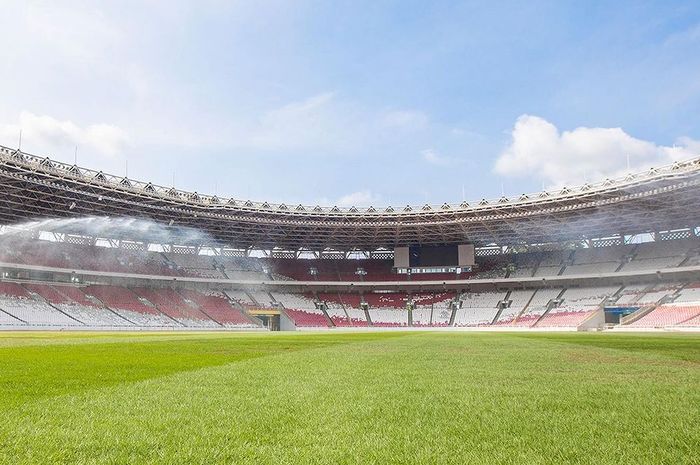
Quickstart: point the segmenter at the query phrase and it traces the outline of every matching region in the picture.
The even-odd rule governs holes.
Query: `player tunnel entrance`
[[[271,331],[280,331],[280,315],[281,311],[279,309],[271,308],[254,308],[248,310],[249,315],[254,318],[257,318],[262,324],[266,328]]]

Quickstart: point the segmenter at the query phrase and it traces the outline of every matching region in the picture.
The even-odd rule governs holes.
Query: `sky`
[[[700,8],[697,1],[482,2],[257,0],[253,1],[1,1],[0,30],[0,145],[17,147],[22,130],[22,151],[162,185],[238,199],[331,206],[394,206],[453,203],[520,194],[583,184],[700,155]]]

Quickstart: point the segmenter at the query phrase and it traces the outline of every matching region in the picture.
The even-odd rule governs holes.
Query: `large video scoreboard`
[[[403,272],[408,269],[417,272],[431,270],[436,270],[432,272],[454,271],[459,268],[462,271],[470,271],[475,263],[474,256],[474,246],[470,244],[464,244],[460,245],[440,246],[422,246],[400,247],[395,248],[394,259],[394,266],[398,272]]]

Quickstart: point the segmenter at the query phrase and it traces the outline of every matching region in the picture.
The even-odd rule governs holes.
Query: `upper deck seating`
[[[678,297],[674,299],[674,303],[681,303],[700,302],[700,283],[691,283],[680,290]]]

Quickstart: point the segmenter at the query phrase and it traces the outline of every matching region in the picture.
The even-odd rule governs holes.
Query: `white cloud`
[[[18,141],[20,130],[22,131],[22,146],[23,150],[41,155],[46,154],[52,154],[58,151],[72,150],[74,146],[111,157],[117,155],[125,146],[127,142],[126,132],[117,126],[106,124],[93,124],[82,127],[69,120],[62,121],[46,115],[37,115],[24,110],[19,116],[17,123],[5,124],[0,124],[0,141]]]
[[[415,110],[395,110],[386,112],[380,116],[380,124],[389,128],[402,129],[419,130],[427,128],[430,123],[429,118],[422,112]]]
[[[109,57],[105,50],[113,52],[115,47],[120,47],[126,36],[106,14],[98,8],[69,8],[48,3],[29,4],[24,12],[25,26],[28,35],[36,42],[49,49],[54,53],[59,54],[63,59],[98,62],[109,62]]]
[[[700,140],[694,140],[688,137],[681,137],[677,139],[677,144],[694,154],[700,157]]]
[[[241,129],[234,142],[252,148],[267,150],[294,149],[324,146],[331,142],[329,137],[337,132],[336,122],[337,118],[334,102],[334,93],[326,92],[311,97],[302,101],[290,103],[265,113],[258,121]]]
[[[360,151],[372,146],[383,145],[393,146],[409,139],[415,141],[419,131],[429,134],[436,129],[425,114],[416,110],[382,111],[364,107],[339,97],[333,92],[322,92],[299,101],[294,101],[269,110],[256,117],[243,117],[231,122],[228,130],[216,130],[213,139],[217,140],[216,134],[220,134],[219,143],[228,147],[286,153],[297,150],[320,150],[324,152]]]
[[[678,139],[677,144],[672,147],[657,145],[652,142],[637,139],[624,132],[621,128],[596,128],[580,127],[573,130],[560,132],[553,124],[540,117],[528,115],[523,115],[518,118],[512,131],[512,139],[510,145],[498,156],[494,169],[497,174],[513,177],[534,177],[556,186],[582,184],[586,179],[595,180],[623,175],[627,170],[627,159],[629,155],[631,170],[641,170],[698,155],[698,142],[687,138]]]
[[[426,149],[421,152],[423,159],[428,163],[440,166],[447,166],[453,163],[454,159],[441,155],[432,149]]]
[[[371,190],[366,189],[360,191],[354,192],[343,196],[337,201],[336,205],[346,207],[354,206],[361,207],[381,204],[381,197],[374,194]]]

